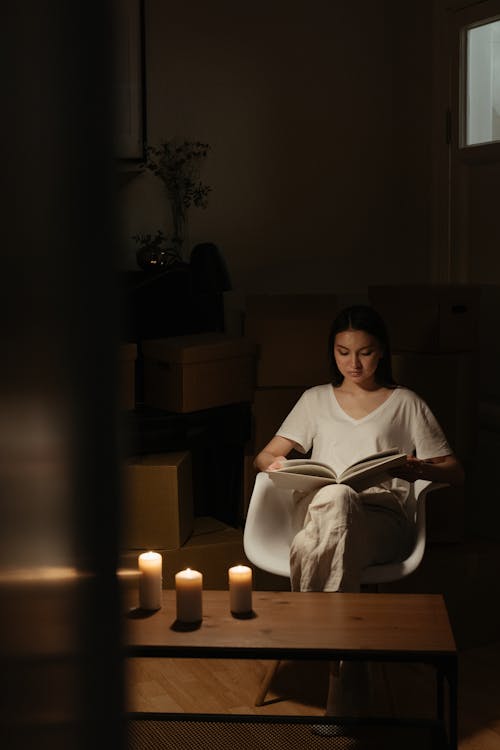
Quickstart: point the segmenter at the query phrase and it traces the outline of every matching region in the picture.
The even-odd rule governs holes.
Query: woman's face
[[[378,339],[364,331],[350,329],[336,334],[334,345],[334,355],[337,366],[344,379],[344,383],[350,383],[366,387],[375,385],[375,373],[383,352]]]

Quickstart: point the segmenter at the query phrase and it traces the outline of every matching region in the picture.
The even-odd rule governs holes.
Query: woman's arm
[[[254,461],[254,467],[260,471],[264,471],[270,469],[278,469],[292,449],[298,447],[296,443],[286,438],[279,436],[274,436],[272,439],[256,457]]]
[[[452,485],[463,485],[465,477],[463,469],[457,457],[453,454],[448,454],[450,455],[422,460],[409,455],[405,464],[397,468],[392,472],[393,476],[413,482],[419,479],[423,479],[439,483],[444,483]]]

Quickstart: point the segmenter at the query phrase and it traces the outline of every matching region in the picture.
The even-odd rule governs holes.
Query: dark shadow
[[[158,609],[152,610],[137,607],[132,609],[126,613],[126,617],[130,619],[146,619],[152,616],[158,612]]]
[[[264,701],[261,706],[268,706],[276,704],[284,701],[288,699],[288,697],[286,696],[280,696]]]
[[[184,622],[178,621],[180,620],[175,620],[170,627],[171,630],[178,632],[191,632],[199,629],[202,624],[202,620],[195,622],[190,623]]]
[[[272,681],[268,691],[269,699],[265,701],[263,705],[269,705],[282,701],[290,701],[321,708],[325,708],[328,691],[329,667],[328,662],[310,660],[312,661],[285,661],[281,663]]]
[[[250,610],[252,611],[241,613],[239,613],[231,612],[231,614],[235,619],[246,620],[257,618],[258,615],[254,612],[256,611]]]

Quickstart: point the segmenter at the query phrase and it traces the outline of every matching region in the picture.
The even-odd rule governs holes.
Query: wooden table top
[[[269,658],[322,658],[343,654],[403,655],[430,656],[456,654],[456,647],[442,595],[365,593],[357,594],[253,591],[253,616],[247,619],[238,619],[231,614],[229,607],[229,591],[203,590],[203,622],[189,629],[176,622],[175,591],[163,590],[163,607],[154,613],[141,611],[133,597],[129,600],[132,608],[125,617],[124,644],[128,656],[213,656]]]

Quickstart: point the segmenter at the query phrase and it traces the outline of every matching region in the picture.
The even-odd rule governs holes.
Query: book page
[[[283,463],[283,467],[277,471],[293,473],[323,477],[336,478],[336,473],[331,467],[326,464],[307,459],[289,459]]]
[[[392,478],[387,472],[391,468],[403,464],[406,460],[406,454],[398,452],[398,449],[391,449],[370,456],[357,462],[349,467],[337,478],[334,470],[326,464],[307,459],[290,459],[284,462],[282,468],[278,470],[266,472],[277,486],[286,489],[292,489],[307,492],[317,489],[327,484],[340,483],[346,484],[358,491]]]
[[[406,454],[398,453],[395,455],[390,455],[381,459],[380,458],[369,461],[359,463],[352,466],[345,470],[339,477],[338,481],[347,483],[349,479],[357,477],[373,477],[374,475],[386,473],[388,469],[401,465],[406,462]]]
[[[357,467],[362,464],[372,464],[374,460],[378,459],[382,459],[388,456],[396,455],[401,453],[398,448],[392,448],[382,451],[366,456],[358,460],[352,464],[345,470],[344,474],[353,467]]]
[[[275,471],[267,472],[270,478],[277,488],[302,492],[310,492],[320,488],[328,484],[336,484],[336,479],[331,477],[322,476],[315,476],[311,474],[304,474],[279,470]]]

